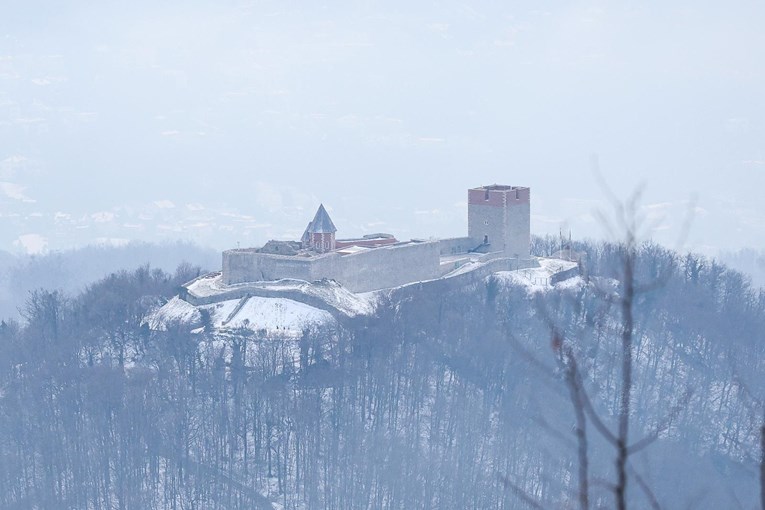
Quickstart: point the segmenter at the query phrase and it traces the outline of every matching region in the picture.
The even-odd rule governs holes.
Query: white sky
[[[187,239],[219,248],[260,244],[271,238],[297,238],[322,201],[343,236],[388,230],[400,238],[463,235],[466,230],[466,188],[493,182],[532,186],[533,229],[537,234],[571,228],[575,237],[604,235],[592,211],[605,207],[603,192],[592,172],[594,154],[605,179],[620,197],[644,183],[643,212],[654,224],[653,238],[672,245],[691,201],[695,200],[694,224],[686,246],[712,253],[721,248],[762,247],[765,237],[765,77],[764,2],[445,2],[358,2],[348,3],[212,1],[118,2],[6,0],[0,8],[0,249],[12,251],[59,249],[90,243]]]

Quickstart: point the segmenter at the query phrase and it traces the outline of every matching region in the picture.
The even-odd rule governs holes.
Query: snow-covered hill
[[[222,331],[245,328],[249,330],[265,332],[270,335],[297,337],[309,326],[335,323],[333,316],[328,312],[293,300],[281,298],[267,298],[254,296],[237,299],[227,300],[209,305],[195,306],[176,296],[155,312],[147,322],[152,330],[164,330],[169,323],[180,322],[201,325],[203,312],[209,313],[210,323],[215,330]]]

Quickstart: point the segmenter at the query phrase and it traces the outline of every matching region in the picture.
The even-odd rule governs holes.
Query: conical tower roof
[[[335,226],[324,207],[322,203],[318,209],[314,218],[308,226],[307,231],[311,233],[335,233],[337,230]]]

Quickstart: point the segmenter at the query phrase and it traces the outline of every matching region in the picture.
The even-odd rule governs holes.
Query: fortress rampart
[[[366,292],[459,275],[461,266],[470,263],[469,271],[478,270],[476,276],[490,270],[509,270],[527,267],[534,262],[529,256],[530,238],[530,188],[494,184],[468,190],[468,236],[438,240],[399,242],[390,234],[375,234],[356,239],[335,239],[336,228],[324,206],[320,205],[315,216],[306,229],[300,241],[270,241],[261,249],[234,249],[223,252],[221,284],[232,288],[256,282],[290,279],[312,282],[324,279],[335,280],[352,292]]]
[[[252,249],[239,249],[224,251],[223,256],[223,284],[232,285],[262,280],[295,279],[307,281],[314,281],[326,278],[336,280],[353,292],[364,292],[398,286],[415,281],[434,279],[440,277],[440,246],[438,241],[424,241],[390,245],[344,255],[334,252],[307,257],[266,254]]]
[[[452,238],[439,240],[439,247],[440,255],[445,256],[467,253],[479,246],[480,242],[468,237],[460,237],[456,238]]]
[[[336,256],[336,254],[319,255],[314,257],[302,257],[260,253],[255,249],[231,249],[223,252],[222,261],[222,280],[225,285],[232,285],[256,281],[287,279],[295,279],[307,281],[313,281],[312,272],[313,262],[322,257]]]

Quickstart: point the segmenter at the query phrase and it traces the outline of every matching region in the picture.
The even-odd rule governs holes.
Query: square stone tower
[[[485,252],[504,252],[505,256],[525,259],[530,257],[530,188],[495,184],[468,190],[468,236],[472,239],[476,246],[481,246]]]

